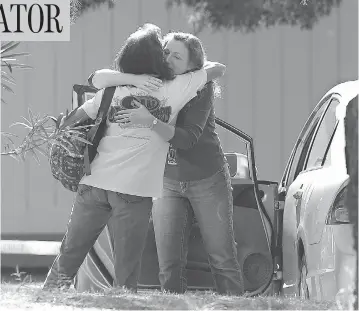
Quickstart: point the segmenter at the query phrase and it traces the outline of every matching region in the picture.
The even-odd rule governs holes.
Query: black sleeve
[[[197,96],[187,103],[185,107],[181,110],[178,116],[177,123],[175,129],[175,133],[170,142],[174,148],[183,149],[189,149],[193,147],[198,141],[203,132],[205,126],[213,105],[213,98],[209,98],[205,94],[201,94],[200,98]],[[180,124],[178,124],[178,120],[181,120]]]

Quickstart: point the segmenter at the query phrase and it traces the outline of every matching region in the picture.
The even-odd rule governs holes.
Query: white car
[[[359,89],[359,80],[339,84],[326,93],[312,112],[298,138],[286,167],[283,178],[279,186],[279,199],[283,199],[283,234],[282,238],[283,264],[283,293],[296,293],[302,297],[320,300],[333,300],[340,291],[348,292],[354,284],[353,280],[356,261],[356,254],[354,250],[353,227],[349,222],[348,211],[344,205],[344,199],[349,177],[347,170],[345,151],[345,133],[344,120],[348,103],[358,95]]]

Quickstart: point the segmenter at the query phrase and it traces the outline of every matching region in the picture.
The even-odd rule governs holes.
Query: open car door
[[[230,169],[233,192],[234,210],[234,229],[237,246],[238,259],[243,271],[245,290],[257,294],[268,294],[279,293],[281,285],[281,244],[282,212],[277,198],[278,190],[278,184],[274,182],[258,180],[254,154],[253,141],[251,137],[238,129],[216,117],[216,123],[221,127],[217,130],[231,134],[231,151],[225,153]],[[111,220],[87,256],[76,277],[75,286],[78,291],[100,290],[112,287],[114,275],[114,268],[113,245],[110,232]],[[199,227],[194,223],[190,236],[187,269],[187,279],[188,289],[214,289],[214,285]],[[153,224],[151,222],[143,256],[139,288],[160,288],[158,276],[159,271]],[[75,86],[73,97],[76,101],[74,107],[83,103],[85,99],[91,97],[92,88]]]

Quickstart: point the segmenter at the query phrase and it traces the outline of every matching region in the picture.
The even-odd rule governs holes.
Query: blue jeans
[[[111,233],[113,234],[115,267],[115,282],[114,286],[123,286],[133,291],[137,291],[137,283],[140,272],[140,263],[147,235],[152,205],[152,198],[136,196],[109,191],[85,185],[80,185],[76,197],[65,235],[60,248],[60,252],[56,258],[48,274],[43,287],[44,289],[55,288],[69,288],[73,279],[89,251],[108,222],[111,216]]]
[[[189,237],[194,214],[197,220],[204,244],[205,249],[208,254],[208,258],[217,292],[221,294],[238,295],[243,294],[244,286],[241,268],[238,262],[233,229],[233,199],[229,171],[227,163],[224,168],[209,178],[197,181],[181,182],[164,178],[164,184],[163,197],[156,200],[153,206],[152,213],[159,263],[159,279],[163,290],[179,293],[185,292],[187,286],[185,270],[187,259]]]

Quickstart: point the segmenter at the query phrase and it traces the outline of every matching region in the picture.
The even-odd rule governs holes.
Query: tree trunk
[[[354,310],[358,310],[358,95],[348,104],[345,122],[346,151],[347,170],[350,178],[348,186],[347,194],[345,203],[349,211],[349,219],[354,225],[353,235],[354,237],[354,246],[357,256],[355,276],[354,301]]]

